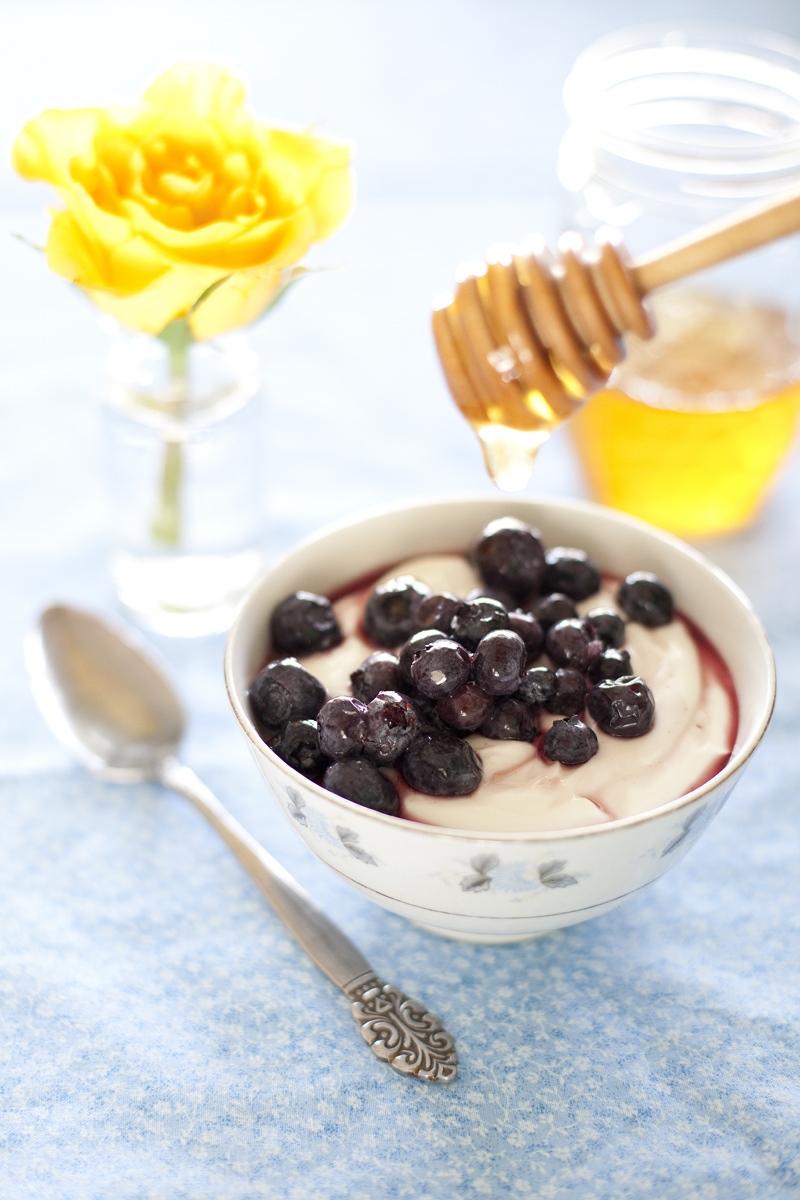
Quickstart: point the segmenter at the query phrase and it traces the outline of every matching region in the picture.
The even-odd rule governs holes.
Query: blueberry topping
[[[555,672],[555,690],[545,703],[545,707],[552,713],[564,716],[572,716],[582,711],[585,705],[586,693],[586,686],[584,677],[581,671],[573,667],[561,668]]]
[[[555,672],[545,667],[529,667],[522,676],[516,695],[522,701],[532,707],[541,707],[555,694],[557,685]]]
[[[501,740],[532,741],[540,734],[529,708],[519,700],[509,697],[498,700],[480,728],[480,733],[487,737]]]
[[[586,614],[586,618],[593,626],[598,637],[608,647],[617,649],[622,646],[625,636],[625,622],[614,609],[596,608]]]
[[[328,696],[323,685],[293,657],[273,661],[260,671],[250,688],[249,695],[255,717],[265,726],[279,726],[290,720],[315,718]]]
[[[479,599],[492,599],[503,605],[504,608],[509,611],[517,606],[517,599],[508,591],[504,589],[491,587],[484,585],[473,589],[466,595],[465,600],[469,603]]]
[[[403,756],[400,766],[407,783],[414,790],[437,796],[458,796],[470,794],[479,786],[482,778],[482,768],[478,757],[469,742],[454,736],[443,735],[423,735],[416,739]]]
[[[416,657],[425,647],[435,641],[441,640],[443,636],[442,631],[435,629],[424,629],[415,634],[399,649],[398,654],[401,688],[388,690],[405,690],[412,685],[411,674],[411,668]]]
[[[327,598],[305,591],[297,591],[279,604],[272,614],[271,623],[271,634],[273,650],[283,655],[304,655],[326,650],[341,642],[342,635],[332,606]]]
[[[424,584],[410,576],[399,576],[376,587],[365,606],[364,625],[369,638],[380,646],[391,649],[400,645],[409,638],[416,628],[416,613],[421,600],[430,595],[430,589]]]
[[[406,697],[396,692],[380,692],[367,706],[366,731],[364,742],[364,755],[379,765],[388,765],[395,762],[421,733],[419,715],[413,703]]]
[[[546,652],[558,666],[575,666],[585,671],[590,664],[603,650],[603,644],[596,636],[593,626],[584,619],[577,618],[562,621],[551,627],[546,636],[545,643]]]
[[[437,713],[446,724],[461,732],[473,732],[478,729],[488,715],[494,704],[494,699],[481,689],[473,682],[469,682],[447,697],[438,702],[436,709]]]
[[[368,706],[357,699],[341,696],[327,701],[320,710],[317,719],[319,730],[319,743],[321,751],[329,757],[335,759],[362,756],[367,727]]]
[[[592,683],[598,683],[604,680],[612,680],[631,675],[632,671],[630,656],[627,650],[621,650],[610,648],[603,651],[590,665],[587,672]]]
[[[577,601],[585,599],[599,590],[601,585],[601,579],[598,566],[584,551],[572,548],[558,547],[547,552],[543,584],[544,591],[563,593]]]
[[[612,736],[630,738],[640,736],[649,730],[655,713],[655,702],[651,691],[640,677],[624,676],[616,680],[603,681],[588,692],[587,703],[588,711],[602,731]]]
[[[323,784],[329,791],[370,809],[389,815],[397,815],[399,808],[399,798],[393,785],[378,769],[372,762],[364,758],[354,758],[335,762],[326,769],[323,779]]]
[[[415,620],[415,628],[421,630],[436,629],[445,633],[449,633],[452,619],[461,602],[459,598],[449,593],[434,593],[421,601],[416,611]]]
[[[490,587],[502,589],[519,599],[539,590],[544,568],[544,554],[538,530],[514,518],[506,517],[491,522],[483,531],[473,551],[473,559],[483,581]]]
[[[451,639],[442,638],[428,644],[417,653],[412,662],[410,670],[411,679],[418,691],[428,698],[435,699],[449,695],[469,680],[471,669],[471,659],[467,650],[457,642]]]
[[[368,657],[350,676],[352,690],[354,697],[366,704],[374,698],[380,691],[399,690],[401,677],[398,658],[387,651],[377,651]]]
[[[496,630],[510,628],[509,614],[499,602],[486,598],[460,605],[451,623],[451,635],[473,652],[484,636]]]
[[[509,612],[510,629],[522,639],[525,646],[527,657],[532,658],[538,657],[544,646],[544,631],[539,621],[528,613],[518,610]]]
[[[651,628],[669,624],[673,618],[674,603],[671,592],[657,576],[648,572],[636,572],[627,576],[620,586],[617,596],[617,601],[630,619]]]
[[[544,737],[542,747],[546,757],[567,766],[575,766],[584,764],[598,752],[598,740],[594,731],[575,715],[565,720],[557,720]]]
[[[479,644],[475,653],[473,668],[474,680],[482,690],[493,696],[508,696],[515,692],[519,685],[521,672],[525,664],[526,652],[524,641],[515,633],[511,629],[495,631],[486,635]]]
[[[562,593],[551,593],[529,603],[526,609],[540,624],[545,634],[552,625],[564,620],[577,618],[578,612],[570,597]]]
[[[307,777],[320,776],[329,760],[320,749],[317,723],[313,720],[292,720],[287,723],[281,735],[270,742],[271,748],[290,766]]]

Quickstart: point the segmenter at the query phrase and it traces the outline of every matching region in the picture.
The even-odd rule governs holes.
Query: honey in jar
[[[800,411],[800,329],[797,321],[778,308],[680,287],[652,297],[659,333],[650,343],[629,338],[629,354],[610,379],[613,385],[598,395],[571,420],[571,430],[596,499],[645,519],[684,537],[721,535],[744,525],[754,516],[771,476],[791,447]]]

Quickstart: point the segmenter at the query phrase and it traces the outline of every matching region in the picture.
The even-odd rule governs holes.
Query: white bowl
[[[766,729],[773,708],[775,685],[773,658],[764,633],[746,597],[730,579],[696,551],[670,535],[624,514],[584,502],[472,497],[407,503],[368,512],[327,527],[305,541],[262,577],[247,596],[228,638],[224,672],[232,706],[266,781],[291,824],[316,855],[356,889],[380,905],[436,933],[471,941],[510,943],[604,914],[646,887],[682,858],[721,808]],[[586,550],[609,572],[622,577],[634,570],[653,571],[670,583],[678,609],[694,621],[716,647],[730,669],[738,699],[739,728],[731,760],[721,772],[700,787],[655,810],[602,825],[553,833],[486,833],[445,829],[379,814],[333,794],[294,771],[263,743],[250,716],[246,690],[269,652],[269,619],[275,604],[299,588],[327,595],[361,576],[422,553],[464,551],[489,521],[509,513],[541,528],[545,545],[576,545]]]

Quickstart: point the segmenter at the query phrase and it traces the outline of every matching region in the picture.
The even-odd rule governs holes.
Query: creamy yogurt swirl
[[[656,808],[686,793],[712,774],[730,752],[735,734],[735,715],[728,691],[708,655],[702,654],[686,622],[678,615],[670,624],[652,630],[628,621],[625,646],[630,654],[633,672],[645,679],[656,699],[656,717],[649,733],[634,739],[614,738],[602,732],[587,713],[582,717],[598,736],[599,752],[585,765],[570,768],[544,760],[532,743],[493,740],[476,733],[468,739],[483,763],[483,781],[476,791],[464,797],[441,798],[409,790],[396,771],[391,773],[402,799],[402,815],[413,820],[444,827],[490,832],[545,832],[598,825]],[[303,658],[303,665],[321,680],[330,695],[351,695],[350,675],[375,648],[358,634],[360,617],[374,585],[338,600],[334,606],[344,637],[341,644],[331,650]],[[410,573],[436,591],[448,591],[463,597],[481,582],[463,556],[439,555],[409,559],[385,574],[380,581]],[[604,590],[576,605],[581,615],[599,606],[618,609],[611,592]],[[543,732],[559,717],[541,711],[537,720]]]

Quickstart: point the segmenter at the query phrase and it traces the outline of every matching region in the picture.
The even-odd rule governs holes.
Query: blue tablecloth
[[[707,549],[751,595],[765,623],[779,663],[778,707],[770,729],[744,780],[696,847],[675,869],[628,905],[600,919],[517,946],[475,946],[437,939],[372,905],[317,863],[286,824],[258,776],[226,702],[221,674],[222,637],[185,642],[153,639],[170,663],[191,717],[183,755],[212,789],[349,933],[381,975],[429,1003],[458,1041],[461,1075],[450,1090],[398,1078],[366,1051],[346,1002],[294,944],[224,845],[186,802],[154,785],[114,786],[89,779],[53,741],[27,694],[22,638],[43,605],[57,598],[113,613],[106,558],[110,535],[97,416],[105,341],[88,307],[6,231],[39,234],[39,214],[2,212],[3,315],[0,573],[0,895],[0,1195],[11,1200],[351,1200],[520,1198],[785,1200],[800,1195],[799,983],[800,715],[800,471],[791,464],[756,527]],[[255,333],[271,405],[264,464],[271,511],[271,557],[323,521],[373,503],[417,494],[489,489],[473,436],[453,411],[435,364],[427,329],[429,297],[446,286],[455,264],[496,240],[558,225],[554,202],[531,196],[518,199],[368,199],[336,244],[316,259],[347,265],[309,281]],[[568,439],[559,433],[545,450],[532,489],[551,495],[582,494]],[[616,6],[618,25],[642,12]]]

